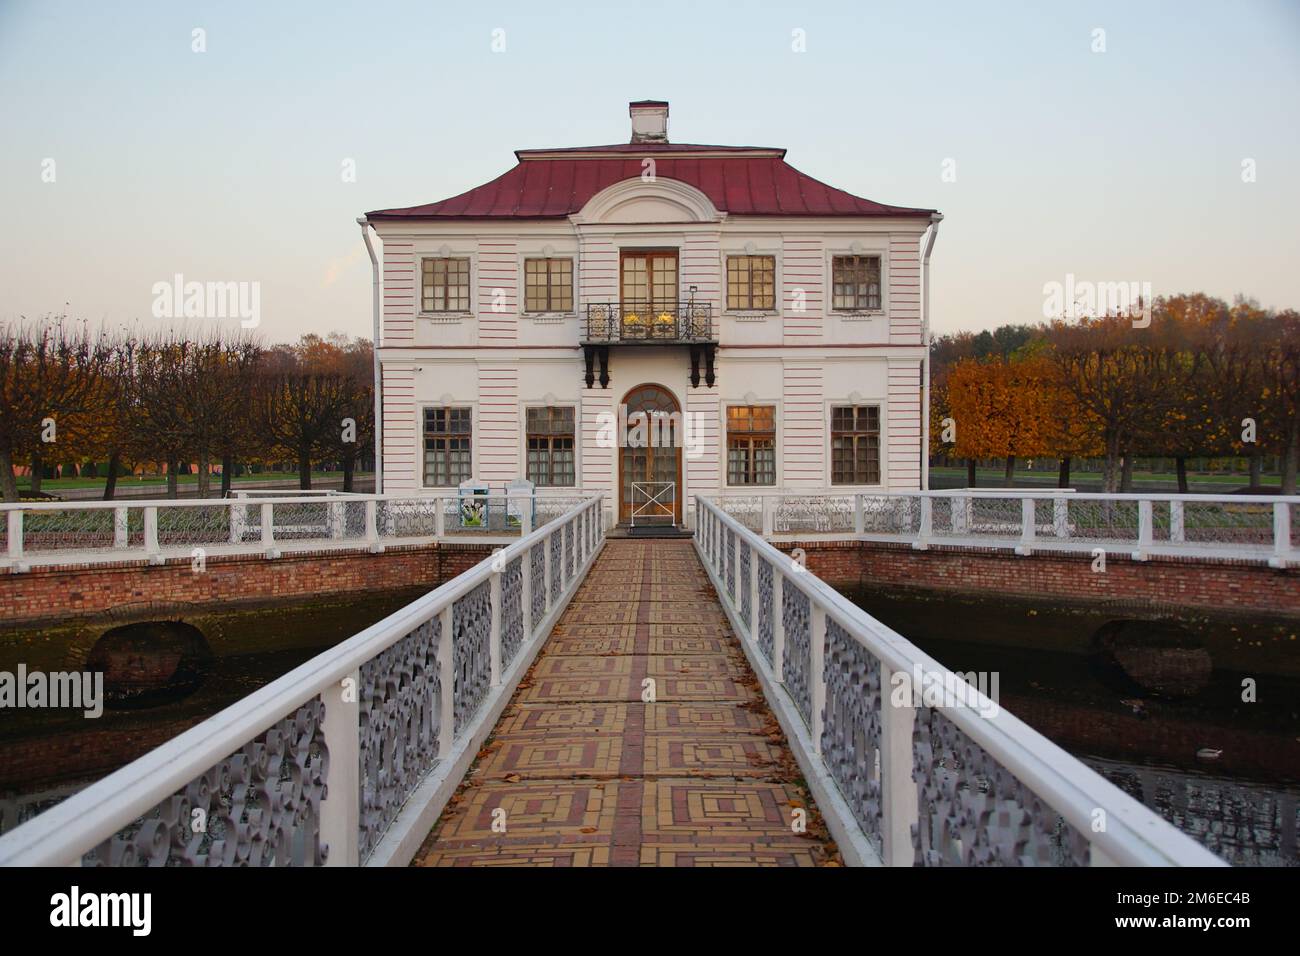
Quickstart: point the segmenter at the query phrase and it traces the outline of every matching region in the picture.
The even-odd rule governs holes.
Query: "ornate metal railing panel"
[[[524,640],[523,587],[523,574],[524,556],[519,556],[507,563],[501,578],[502,619],[501,624],[501,667],[509,667]]]
[[[583,578],[603,540],[600,495],[584,499],[554,522],[531,532],[452,580],[108,776],[48,807],[0,836],[0,865],[298,865],[408,862],[420,840],[419,821],[440,812],[560,612]],[[295,502],[282,497],[263,506],[238,504],[272,523],[326,520],[336,529],[348,525],[334,498],[315,499],[312,508],[282,508]],[[361,503],[372,525],[378,509],[370,499]]]
[[[574,572],[575,560],[575,537],[573,523],[569,522],[563,525],[564,553],[564,568],[565,580],[569,579]]]
[[[771,564],[765,559],[757,557],[758,565],[758,585],[759,589],[758,600],[759,620],[757,632],[757,644],[764,658],[770,665],[773,660],[773,647],[774,631],[773,608],[774,599],[773,588],[773,572]]]
[[[729,597],[734,599],[736,595],[735,590],[736,584],[735,580],[736,564],[735,535],[729,528],[725,533],[725,540],[724,545],[726,556],[724,566],[725,581]]]
[[[83,866],[252,866],[321,865],[328,850],[321,844],[321,804],[324,797],[329,755],[323,731],[324,704],[315,697],[156,805],[140,819],[118,831],[81,857]]]
[[[441,696],[438,654],[442,620],[433,617],[360,668],[359,729],[360,813],[359,837],[360,859],[366,859],[414,790],[438,762],[441,725]]]
[[[722,604],[790,742],[819,807],[848,862],[899,865],[1216,865],[1223,861],[1006,712],[980,689],[997,683],[953,673],[867,614],[709,500],[697,495],[694,532],[697,549]],[[886,497],[877,505],[859,496],[850,509],[858,528],[875,521],[923,534],[934,531],[929,497]],[[1060,517],[1056,503],[1048,512],[1011,498],[1030,524]],[[986,524],[1006,515],[1004,503],[982,504],[976,516]],[[762,507],[764,526],[771,527],[776,501]],[[754,574],[735,573],[746,558],[758,562]]]
[[[795,588],[783,588],[783,627],[785,639],[783,665],[784,682],[799,714],[806,725],[811,727],[813,707],[810,678],[812,647],[814,640],[821,640],[824,636],[812,634],[811,606],[808,595]]]
[[[487,692],[491,674],[489,640],[492,622],[490,584],[484,581],[463,597],[456,601],[453,607],[453,637],[455,684],[455,726],[458,731],[477,710]]]
[[[544,540],[531,546],[529,550],[530,571],[531,575],[530,588],[530,596],[532,619],[536,621],[541,619],[547,603],[547,590],[545,576],[546,541]]]
[[[1140,561],[1158,555],[1265,562],[1274,567],[1300,566],[1300,497],[1246,496],[1083,494],[1070,491],[987,491],[967,490],[846,494],[833,492],[799,494],[730,492],[718,499],[718,506],[747,530],[767,536],[824,536],[909,543],[918,548],[939,545],[1008,549],[1025,555],[1035,550],[1091,552],[1097,548],[1130,554]]]
[[[718,341],[712,320],[712,304],[703,302],[685,301],[624,300],[620,302],[597,302],[588,304],[583,342],[605,344],[705,343]]]
[[[740,597],[740,609],[741,617],[747,626],[752,626],[752,590],[749,585],[751,573],[752,549],[748,543],[742,540],[739,545],[740,558],[739,567]]]
[[[549,538],[550,558],[550,565],[552,574],[551,587],[551,601],[557,601],[562,589],[561,536],[557,531],[551,533]]]
[[[853,813],[855,819],[877,852],[881,852],[882,791],[876,762],[881,743],[881,713],[883,705],[879,661],[834,620],[827,620],[825,665],[826,699],[822,744],[823,760]]]
[[[1063,821],[1059,814],[943,715],[937,708],[917,708],[914,735],[914,777],[918,784],[919,814],[914,836],[917,866],[1043,866],[1048,865],[1085,866],[1090,864],[1089,840],[1078,830]]]

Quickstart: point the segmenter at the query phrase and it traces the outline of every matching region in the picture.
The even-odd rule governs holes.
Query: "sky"
[[[938,208],[945,216],[932,261],[932,326],[937,334],[1042,320],[1047,282],[1148,282],[1156,294],[1202,291],[1229,300],[1242,293],[1271,308],[1300,308],[1300,2],[809,2],[407,3],[0,1],[0,319],[60,314],[111,324],[150,319],[160,281],[258,282],[261,337],[289,342],[308,332],[370,335],[370,267],[355,219],[367,210],[435,201],[492,179],[513,165],[512,149],[626,142],[630,99],[669,99],[673,142],[785,146],[789,163],[820,180],[883,203]]]

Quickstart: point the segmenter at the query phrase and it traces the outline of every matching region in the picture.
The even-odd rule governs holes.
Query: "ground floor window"
[[[831,411],[831,481],[832,485],[849,484],[880,484],[880,407],[873,405],[854,405],[850,406],[832,406]]]
[[[424,408],[424,485],[431,487],[454,487],[472,477],[472,409],[468,407],[442,407]]]
[[[573,407],[547,407],[526,409],[527,451],[527,478],[539,487],[575,486],[575,431]]]
[[[727,407],[727,485],[776,485],[775,451],[775,407],[770,405],[744,405]]]

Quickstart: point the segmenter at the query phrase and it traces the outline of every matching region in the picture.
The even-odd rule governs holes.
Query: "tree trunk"
[[[14,472],[12,452],[6,448],[0,448],[0,489],[3,493],[3,499],[7,502],[18,502],[19,496],[16,479]]]
[[[311,489],[311,466],[309,453],[304,452],[300,452],[298,458],[298,468],[300,485],[300,489],[305,490]]]
[[[233,477],[235,467],[234,462],[234,455],[227,453],[222,455],[222,473],[220,486],[222,499],[228,497],[231,490],[231,484]]]
[[[975,489],[977,481],[976,476],[977,461],[973,458],[967,458],[967,487]]]
[[[1106,436],[1106,455],[1103,470],[1103,490],[1108,493],[1113,493],[1117,490],[1119,473],[1119,440],[1118,435],[1110,434]]]
[[[210,461],[207,450],[199,451],[196,479],[196,494],[198,498],[207,498],[210,490]]]
[[[1065,456],[1060,459],[1058,475],[1058,488],[1068,488],[1070,483],[1071,461],[1071,456]]]
[[[345,452],[342,463],[343,471],[343,483],[342,490],[350,493],[353,489],[353,481],[356,459],[355,452]]]
[[[1016,458],[1014,455],[1008,455],[1006,461],[1004,475],[1004,487],[1012,487],[1014,483],[1014,477]]]
[[[107,465],[107,472],[105,486],[102,498],[105,500],[113,500],[120,466],[120,452],[114,449],[110,455]]]
[[[1122,459],[1121,481],[1120,490],[1123,493],[1128,493],[1132,491],[1133,469],[1133,456],[1130,452],[1125,452]]]
[[[176,499],[178,496],[178,480],[177,475],[180,466],[178,462],[173,461],[167,464],[167,479],[166,483],[167,495],[168,499]]]
[[[1293,419],[1289,427],[1289,438],[1283,463],[1281,494],[1286,495],[1295,495],[1297,491],[1297,470],[1300,463],[1300,420]]]
[[[35,497],[39,495],[41,490],[41,485],[44,473],[44,466],[39,452],[34,452],[31,457],[31,469],[30,488],[32,496]]]
[[[1175,459],[1178,487],[1178,494],[1188,494],[1187,462],[1185,456],[1177,456]]]
[[[1249,484],[1252,489],[1259,488],[1262,484],[1262,469],[1263,461],[1260,455],[1256,453],[1249,458]]]

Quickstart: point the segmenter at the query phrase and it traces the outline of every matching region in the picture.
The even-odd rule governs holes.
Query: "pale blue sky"
[[[60,311],[94,320],[148,317],[154,283],[181,272],[188,279],[261,281],[262,334],[274,342],[310,331],[370,334],[369,268],[354,219],[365,210],[441,199],[495,177],[513,163],[512,148],[624,142],[629,99],[668,98],[674,141],[785,146],[795,167],[844,189],[882,202],[936,207],[946,215],[934,258],[932,319],[938,332],[1041,318],[1044,283],[1065,278],[1150,281],[1156,292],[1247,293],[1270,307],[1300,307],[1300,4],[1293,2],[960,3],[598,2],[569,4],[94,2],[0,0],[0,210],[0,318]],[[207,53],[191,52],[193,28],[206,29]],[[807,52],[791,52],[791,31],[806,30]],[[1256,162],[1257,182],[1241,182],[1244,158]],[[356,160],[357,182],[341,181],[342,162]],[[956,182],[940,180],[946,158],[956,160]],[[1095,28],[1105,29],[1105,53],[1092,53]],[[46,158],[55,159],[56,182],[40,179]],[[506,51],[491,52],[496,28],[505,30]]]

